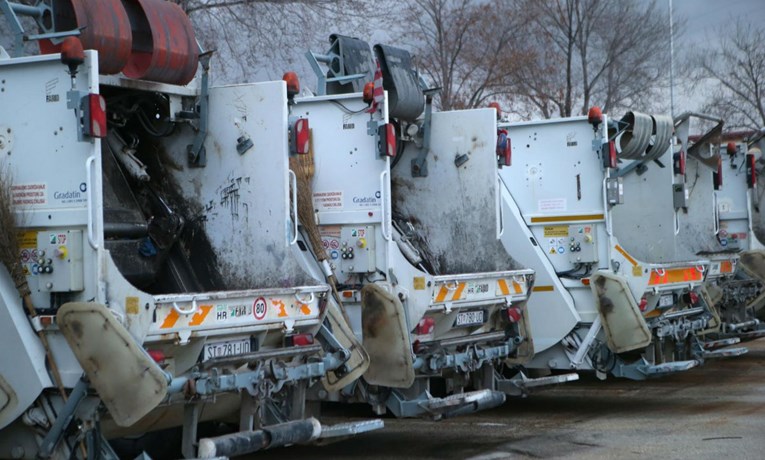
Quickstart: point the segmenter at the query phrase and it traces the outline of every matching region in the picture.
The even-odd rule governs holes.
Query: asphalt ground
[[[326,446],[295,446],[251,455],[248,459],[284,459],[288,458],[333,459],[460,459],[483,460],[529,458],[619,459],[642,458],[673,459],[765,459],[765,339],[746,343],[749,353],[739,357],[706,361],[704,366],[670,376],[639,382],[620,379],[599,380],[583,372],[579,381],[544,389],[524,399],[511,399],[499,408],[466,416],[434,422],[416,419],[399,419],[384,417],[385,429]],[[361,405],[349,406],[331,405],[324,408],[323,422],[342,421],[350,417],[358,420],[374,417],[368,407]]]

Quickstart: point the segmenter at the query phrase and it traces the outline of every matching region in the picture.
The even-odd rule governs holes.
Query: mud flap
[[[751,277],[765,284],[765,251],[761,250],[752,250],[748,251],[742,252],[739,259],[739,263],[744,272]],[[765,292],[752,301],[749,306],[757,313],[765,306]]]
[[[362,302],[362,318],[363,344],[370,357],[370,366],[363,378],[371,384],[395,388],[409,388],[414,382],[414,373],[411,342],[407,327],[404,309],[399,299],[382,288],[375,284],[368,284],[361,289]]]
[[[333,334],[340,344],[350,351],[351,355],[344,367],[344,373],[330,372],[323,380],[323,385],[327,391],[337,391],[361,377],[368,370],[370,359],[368,354],[351,329],[338,305],[332,301],[327,303],[327,317]]]
[[[165,374],[135,341],[125,328],[121,325],[105,305],[96,303],[66,303],[58,310],[57,319],[60,329],[85,373],[117,425],[122,426],[130,426],[154,409],[166,396],[168,383]]]
[[[646,347],[651,343],[651,334],[647,325],[639,310],[635,300],[626,282],[622,277],[610,273],[598,272],[591,277],[591,287],[593,292],[603,328],[606,334],[609,349],[617,354]]]

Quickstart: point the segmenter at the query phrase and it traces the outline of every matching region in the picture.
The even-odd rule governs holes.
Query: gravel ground
[[[751,351],[740,357],[709,361],[702,367],[669,377],[640,382],[612,379],[603,382],[583,373],[579,381],[544,390],[524,399],[510,399],[502,408],[438,422],[385,418],[385,429],[319,448],[300,446],[270,451],[247,457],[253,459],[310,458],[315,459],[359,458],[372,459],[460,459],[483,460],[526,458],[627,459],[632,458],[765,459],[765,339],[745,344]],[[372,417],[366,406],[329,406],[324,413],[330,416],[350,412],[354,418]]]

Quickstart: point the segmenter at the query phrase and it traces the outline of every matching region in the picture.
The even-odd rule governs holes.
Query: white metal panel
[[[726,249],[716,238],[716,215],[715,211],[716,201],[712,173],[707,167],[689,156],[686,165],[686,181],[689,188],[688,193],[687,210],[680,213],[679,221],[680,225],[675,247],[675,261],[688,260],[699,258],[699,253],[705,257],[704,253],[713,253],[722,251]]]
[[[207,155],[207,167],[197,168],[185,166],[179,170],[170,170],[178,184],[184,197],[194,202],[216,256],[218,268],[227,289],[255,289],[285,286],[297,286],[316,283],[298,266],[289,249],[292,227],[290,217],[286,87],[282,81],[210,88],[209,132],[205,144]],[[178,164],[186,165],[185,145],[190,142],[190,137],[175,140],[170,149]],[[251,139],[253,147],[241,154],[236,149],[239,138]]]
[[[746,144],[741,143],[739,152],[732,158],[725,154],[725,146],[721,146],[723,185],[717,192],[717,206],[720,222],[720,239],[727,246],[733,246],[734,239],[741,250],[755,249],[762,244],[757,241],[757,236],[749,232],[749,214],[748,197],[749,191],[747,186],[745,157],[746,153]]]
[[[471,110],[433,113],[431,127],[431,146],[427,158],[428,175],[424,177],[412,177],[409,162],[419,154],[419,149],[410,143],[397,167],[392,170],[393,209],[411,223],[427,242],[438,274],[471,273],[515,269],[520,267],[506,252],[497,237],[500,225],[498,221],[498,184],[496,178],[497,165],[495,151],[497,133],[495,111],[490,109]],[[461,155],[467,155],[467,161],[459,167],[454,162]]]
[[[624,191],[624,203],[613,207],[612,212],[614,233],[619,239],[622,246],[636,259],[653,262],[670,262],[675,260],[675,215],[672,198],[672,158],[669,151],[658,159],[664,166],[663,168],[652,162],[646,165],[648,169],[642,175],[634,171],[623,177]],[[632,161],[620,163],[621,168],[627,167]]]
[[[13,282],[4,266],[0,266],[0,349],[5,350],[3,358],[0,362],[0,373],[8,386],[1,391],[8,393],[8,403],[0,409],[0,429],[4,428],[30,406],[44,388],[51,386],[51,382],[45,367],[45,352],[35,333],[30,325]]]
[[[9,166],[13,179],[13,195],[19,225],[33,232],[49,227],[66,227],[86,233],[90,208],[92,224],[91,240],[97,245],[100,241],[100,211],[100,139],[78,141],[79,123],[73,109],[67,108],[67,92],[72,89],[71,79],[57,54],[0,61],[0,105],[4,108],[0,113],[0,128],[13,139],[12,146],[0,158],[0,162]],[[75,81],[76,89],[85,93],[98,93],[97,52],[87,50],[84,64],[80,66]],[[97,296],[96,273],[97,258],[95,249],[87,244],[83,244],[83,271],[85,279],[94,280],[85,284],[85,290],[75,295],[78,300],[92,299]],[[46,289],[38,289],[37,277],[30,271],[30,284],[33,301],[38,308],[49,308],[50,294]],[[22,242],[22,249],[31,254],[36,247],[36,233],[30,233]],[[91,161],[91,175],[86,172],[89,157]],[[33,265],[31,261],[26,263],[29,269]]]
[[[508,252],[521,264],[535,271],[535,291],[530,296],[526,304],[530,320],[535,354],[555,345],[573,329],[581,319],[570,293],[563,286],[560,279],[556,276],[554,268],[524,222],[519,210],[507,188],[503,185],[502,189],[503,223],[505,230],[501,240]]]

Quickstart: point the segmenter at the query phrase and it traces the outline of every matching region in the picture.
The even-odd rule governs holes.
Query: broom
[[[328,262],[328,255],[322,243],[321,237],[316,220],[313,203],[312,181],[315,171],[313,144],[313,136],[311,131],[308,153],[289,157],[289,167],[295,173],[297,180],[298,219],[307,234],[309,242],[318,261],[323,265]],[[337,280],[334,274],[329,274],[327,279],[342,311],[346,316],[337,287]]]
[[[37,315],[31,296],[31,291],[19,257],[21,250],[18,235],[18,230],[12,204],[12,178],[8,166],[0,167],[0,261],[7,269],[21,297],[30,321]],[[44,348],[48,366],[54,382],[58,388],[64,401],[68,399],[59,370],[53,358],[47,338],[44,332],[40,330],[36,332]]]
[[[308,241],[319,263],[324,266],[329,265],[327,253],[323,245],[317,223],[313,203],[313,191],[312,182],[315,171],[313,141],[313,136],[311,131],[309,149],[308,154],[290,156],[289,161],[290,169],[295,173],[297,181],[297,197],[298,219],[308,237]],[[362,344],[358,342],[351,332],[349,338],[353,350],[352,355],[347,365],[352,365],[353,370],[344,376],[336,374],[333,380],[328,374],[324,380],[325,387],[329,385],[336,385],[345,378],[357,372],[361,376],[366,370],[370,359]],[[350,326],[351,323],[343,304],[337,288],[337,277],[330,271],[326,277],[339,308],[339,312],[346,325]],[[322,315],[321,322],[329,313],[331,308],[326,308]],[[332,315],[334,321],[339,322],[341,318],[336,318]]]

